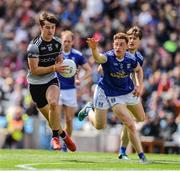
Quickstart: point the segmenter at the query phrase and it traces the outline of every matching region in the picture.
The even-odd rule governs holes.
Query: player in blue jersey
[[[84,68],[85,73],[81,79],[80,77],[81,80],[78,79],[77,75],[73,77],[69,78],[66,78],[62,77],[58,72],[58,77],[60,81],[60,88],[61,90],[59,102],[61,106],[61,109],[59,110],[63,111],[65,119],[65,128],[69,135],[73,134],[72,133],[73,128],[72,123],[75,113],[77,109],[77,99],[76,84],[78,84],[82,81],[88,78],[91,74],[91,69],[89,65],[86,61],[84,57],[81,52],[73,48],[72,49],[73,43],[73,34],[71,31],[67,30],[61,33],[61,37],[62,43],[63,53],[64,59],[70,59],[74,61],[76,64],[78,69],[78,67],[81,67],[83,70]],[[62,150],[65,151],[67,151],[66,144],[64,143]]]
[[[139,68],[142,70],[141,72],[143,73],[142,66],[143,64],[143,57],[139,51],[138,50],[142,37],[142,33],[139,27],[135,26],[126,31],[129,38],[128,47],[128,51],[135,56],[136,60],[137,60],[141,67]],[[129,142],[129,140],[127,132],[127,128],[124,126],[121,133],[121,137],[119,153],[119,159],[129,159],[126,153],[126,149]],[[142,105],[140,101],[138,104],[128,105],[127,106],[128,108],[132,113],[134,117],[137,122],[141,122],[144,121],[145,117],[145,113]],[[138,83],[136,72],[132,73],[132,77],[136,85],[134,95],[138,97],[139,96],[142,94],[143,88],[142,80],[140,81],[141,83],[142,84]],[[142,77],[141,79],[143,79]]]
[[[89,116],[89,119],[92,123],[97,129],[101,129],[105,128],[106,124],[106,116],[108,108],[112,108],[113,111],[117,116],[125,125],[128,131],[128,135],[131,142],[139,156],[139,157],[142,162],[146,162],[146,158],[143,152],[142,146],[139,138],[138,133],[135,127],[135,124],[130,112],[127,107],[127,105],[134,104],[138,104],[140,99],[136,96],[134,96],[135,90],[134,84],[130,76],[132,72],[136,72],[139,83],[142,83],[143,74],[137,61],[133,55],[127,52],[128,44],[128,38],[126,34],[122,33],[119,33],[113,36],[113,50],[107,52],[103,54],[100,54],[97,49],[97,41],[92,38],[88,38],[87,42],[92,51],[93,56],[96,62],[102,65],[103,71],[103,76],[101,77],[94,93],[93,105],[89,103],[79,112],[78,116],[79,120],[83,120],[87,116]]]
[[[44,116],[47,120],[51,129],[52,129],[52,134],[51,145],[54,150],[60,150],[61,146],[59,136],[61,137],[71,151],[75,151],[76,147],[68,134],[63,130],[61,125],[59,121],[60,121],[60,114],[58,110],[59,91],[59,83],[57,77],[56,72],[64,72],[67,70],[67,66],[64,66],[61,64],[62,60],[62,46],[59,38],[55,36],[55,32],[58,21],[56,17],[50,13],[44,12],[40,14],[39,19],[41,34],[32,40],[29,45],[27,50],[28,56],[28,66],[29,68],[27,78],[29,85],[30,92],[33,100],[39,110]]]

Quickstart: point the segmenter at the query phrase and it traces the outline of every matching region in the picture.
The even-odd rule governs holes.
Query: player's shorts
[[[77,101],[77,92],[75,88],[73,89],[61,89],[60,93],[59,104],[61,105],[65,105],[70,107],[74,107],[76,108],[78,106]]]
[[[111,108],[115,105],[118,104],[135,105],[139,103],[140,103],[140,98],[136,96],[133,95],[133,92],[129,93],[125,95],[115,96],[109,97],[111,96],[106,96],[103,89],[101,87],[97,86],[95,89],[93,100],[93,104],[95,108],[99,109],[103,109],[105,110]]]
[[[41,108],[47,105],[48,103],[46,97],[46,92],[49,86],[54,85],[58,86],[59,88],[59,83],[57,79],[58,78],[55,78],[46,84],[41,84],[35,85],[31,84],[29,85],[30,93],[34,102],[38,108]]]

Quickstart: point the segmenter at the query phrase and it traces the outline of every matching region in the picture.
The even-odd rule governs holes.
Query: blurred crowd
[[[180,7],[179,0],[152,0],[148,1],[142,0],[37,0],[0,0],[0,128],[7,128],[8,142],[12,142],[12,144],[5,143],[10,146],[17,143],[22,137],[20,133],[12,134],[19,131],[28,133],[31,129],[27,126],[30,116],[38,114],[29,94],[26,78],[27,69],[26,50],[30,40],[39,34],[38,14],[43,11],[49,11],[56,14],[59,19],[59,25],[57,29],[57,35],[60,35],[61,31],[68,29],[74,32],[74,47],[82,52],[93,69],[92,77],[82,82],[78,89],[78,100],[80,109],[87,101],[92,99],[94,87],[97,83],[99,76],[97,72],[97,66],[92,59],[90,51],[87,47],[86,38],[93,36],[100,41],[100,46],[105,51],[112,48],[112,38],[115,33],[122,31],[124,32],[132,26],[137,25],[142,29],[143,33],[142,43],[139,50],[144,55],[144,92],[142,96],[142,101],[147,114],[147,118],[140,130],[141,134],[147,136],[152,136],[166,140],[174,140],[173,135],[180,134],[180,35]],[[108,118],[108,123],[112,126],[117,123],[115,117],[111,115]]]

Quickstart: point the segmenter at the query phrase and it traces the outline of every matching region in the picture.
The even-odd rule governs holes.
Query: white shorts
[[[94,94],[93,103],[94,107],[98,109],[104,109],[104,110],[108,109],[112,107],[116,104],[120,104],[133,105],[140,103],[140,98],[136,96],[133,95],[133,92],[129,93],[125,95],[118,96],[114,96],[110,97],[111,96],[106,96],[103,89],[101,87],[97,86],[96,86]]]
[[[63,90],[61,89],[60,93],[59,104],[61,105],[65,105],[71,107],[76,107],[78,106],[77,101],[77,94],[76,89],[69,89]]]

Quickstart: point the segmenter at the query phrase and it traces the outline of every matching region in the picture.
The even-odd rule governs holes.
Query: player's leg
[[[73,119],[75,115],[76,109],[77,108],[66,106],[64,106],[63,109],[63,111],[65,115],[64,118],[65,116],[65,129],[70,136],[71,136],[73,129]]]
[[[90,121],[95,128],[99,130],[100,129],[104,129],[106,127],[106,123],[107,109],[99,109],[95,108],[95,110],[93,106],[92,108],[90,103],[88,103],[83,110],[87,110],[85,111],[83,111],[81,110],[81,113],[78,114],[78,118],[80,118],[80,115],[81,117],[81,119],[83,115],[81,115],[82,113],[83,112],[84,112],[86,116],[88,116],[89,121]]]
[[[108,104],[106,96],[103,90],[98,86],[95,88],[93,100],[93,105],[92,102],[88,102],[83,109],[79,112],[78,116],[79,120],[83,120],[87,115],[90,121],[94,126],[97,129],[102,129],[106,127],[106,120],[107,110],[109,107],[109,102]]]
[[[92,110],[90,111],[88,117],[89,115],[89,120],[93,125],[96,129],[101,130],[99,129],[104,129],[106,126],[107,118],[106,120],[107,116],[107,110],[99,109],[95,109],[93,112]]]
[[[54,130],[58,130],[56,131],[62,132],[62,128],[60,124],[60,118],[61,120],[60,116],[58,103],[59,97],[59,91],[60,91],[58,86],[54,85],[50,85],[47,89],[46,94],[46,98],[48,102],[49,110],[49,120],[51,127]]]
[[[131,111],[137,122],[141,122],[145,120],[145,113],[143,107],[141,103],[137,103],[139,104],[129,105],[127,105],[128,109]]]
[[[47,120],[51,129],[52,129],[53,135],[52,141],[53,145],[53,149],[57,150],[60,149],[59,138],[58,131],[54,131],[50,121],[49,109],[49,105],[47,99],[47,90],[51,85],[55,86],[53,87],[57,87],[58,93],[59,95],[58,83],[56,79],[53,80],[46,84],[40,85],[31,85],[30,83],[30,92],[33,100],[36,104],[41,113],[42,113]],[[57,85],[54,85],[52,84],[56,84]],[[60,127],[56,128],[59,129],[59,128]],[[58,99],[57,97],[56,99]]]
[[[126,150],[129,143],[128,132],[127,131],[127,127],[125,126],[123,126],[120,137],[120,142],[119,157],[118,155],[119,159],[129,160],[127,159],[129,159],[126,153]]]
[[[67,90],[62,89],[61,92],[60,96],[59,103],[62,107],[65,121],[64,131],[65,129],[66,131],[67,132],[69,136],[71,136],[73,129],[73,121],[75,114],[75,113],[77,109],[77,93],[75,88],[71,89],[65,89]],[[62,147],[62,151],[67,152],[67,147],[65,143],[63,143]]]
[[[72,125],[76,110],[77,110],[77,105],[78,107],[77,100],[77,92],[75,88],[72,89],[62,90],[61,89],[60,104],[63,105],[63,110],[65,121],[65,129],[70,136],[71,136],[73,129],[73,125]]]
[[[146,159],[144,154],[143,151],[139,136],[137,131],[135,125],[134,121],[126,105],[122,104],[117,104],[112,107],[113,112],[118,116],[118,117],[125,125],[127,128],[128,132],[128,136],[131,142],[139,156],[142,160]]]
[[[44,106],[43,108],[39,108],[40,113],[41,112],[48,122],[49,124],[49,109],[48,105]]]
[[[58,86],[54,85],[50,85],[52,86],[49,86],[46,92],[46,96],[49,106],[49,119],[51,127],[53,130],[53,135],[55,136],[60,135],[60,136],[66,144],[69,150],[74,151],[76,150],[76,146],[75,145],[71,139],[66,131],[62,129],[62,127],[60,123],[61,115],[59,109],[59,91],[60,91]]]
[[[145,117],[145,113],[142,105],[140,101],[140,98],[137,97],[132,94],[134,93],[130,93],[126,95],[125,95],[124,99],[126,99],[125,103],[126,103],[129,110],[130,110],[134,120],[138,122],[143,121],[144,121]],[[127,134],[127,129],[125,126],[122,131],[121,138],[120,151],[119,149],[120,153],[119,157],[122,158],[122,154],[126,152],[126,150],[129,140]]]
[[[59,108],[58,103],[60,90],[58,86],[52,84],[51,86],[50,84],[46,91],[46,98],[48,103],[49,113],[49,124],[51,128],[53,133],[53,137],[51,141],[52,148],[56,150],[59,150],[61,147],[59,139],[59,133],[65,136],[65,134],[62,129],[60,122],[61,117],[60,116]],[[41,110],[42,112],[42,109]]]
[[[140,102],[138,103],[133,105],[129,105],[127,106],[128,108],[132,113],[135,118],[136,122],[141,122],[145,120],[145,114],[144,109],[141,103]],[[143,161],[142,159],[142,162],[147,162],[146,157]]]
[[[73,129],[73,119],[75,115],[76,109],[76,108],[65,106],[63,106],[63,111],[65,119],[65,125],[64,130],[66,130],[66,132],[67,132],[69,136],[71,136]],[[66,144],[64,142],[62,146],[62,151],[66,152],[68,151],[67,148]]]

